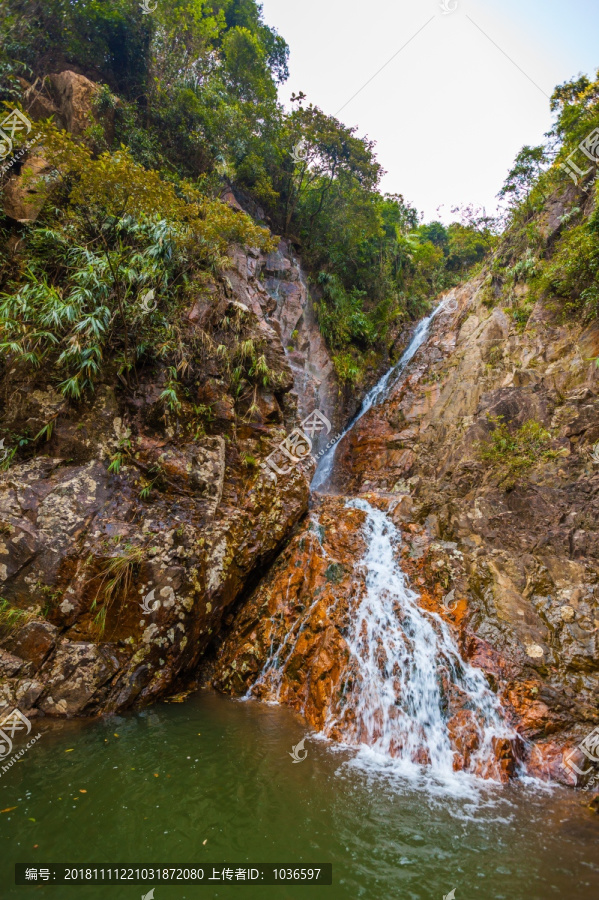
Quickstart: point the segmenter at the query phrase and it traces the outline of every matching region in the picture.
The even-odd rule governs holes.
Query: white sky
[[[429,220],[439,217],[444,221],[452,221],[451,207],[469,203],[495,210],[497,193],[518,150],[525,144],[539,144],[552,122],[548,98],[556,85],[582,72],[592,76],[599,66],[599,0],[443,0],[456,11],[444,15],[436,0],[262,0],[265,21],[276,28],[290,45],[290,78],[279,94],[286,106],[291,93],[301,90],[326,113],[334,114],[430,19],[424,28],[367,87],[338,114],[341,120],[377,142],[378,159],[387,171],[381,189],[401,193]]]

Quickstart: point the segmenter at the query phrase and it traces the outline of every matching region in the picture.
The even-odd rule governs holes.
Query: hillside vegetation
[[[372,361],[396,358],[395,338],[402,325],[422,315],[437,292],[457,282],[481,260],[494,241],[490,219],[469,209],[447,229],[439,223],[422,224],[415,208],[401,196],[383,195],[378,188],[383,173],[372,142],[298,95],[287,113],[277,99],[277,86],[287,78],[288,47],[283,38],[265,23],[256,0],[176,0],[144,15],[137,0],[28,1],[6,0],[0,4],[0,26],[6,37],[0,49],[0,96],[9,110],[22,104],[27,83],[42,87],[47,74],[71,69],[103,86],[96,100],[96,123],[76,138],[61,137],[49,122],[43,132],[59,185],[35,225],[23,230],[17,267],[5,252],[1,273],[3,352],[58,366],[57,379],[62,391],[74,398],[91,385],[102,360],[117,359],[120,373],[128,381],[138,360],[152,353],[179,365],[169,312],[190,291],[190,272],[220,271],[226,246],[232,241],[267,246],[269,236],[224,208],[218,200],[224,186],[232,185],[238,197],[273,234],[289,237],[300,251],[316,299],[320,326],[331,350],[339,380],[361,384]],[[141,287],[167,296],[167,321],[136,323],[131,306]],[[73,350],[72,334],[83,335]],[[23,334],[14,322],[24,319]]]

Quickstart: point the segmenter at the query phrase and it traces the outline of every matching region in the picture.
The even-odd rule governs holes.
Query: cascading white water
[[[382,401],[401,375],[407,365],[427,338],[430,325],[435,317],[445,306],[446,301],[439,304],[430,316],[422,320],[415,329],[412,339],[396,366],[390,368],[374,387],[368,392],[363,401],[359,411],[343,432],[339,439],[322,457],[312,479],[311,488],[317,490],[325,486],[329,480],[333,469],[336,450],[344,436],[349,432],[368,410]]]
[[[367,551],[355,570],[358,599],[351,601],[343,634],[350,654],[341,689],[327,714],[322,734],[386,760],[392,759],[407,768],[426,764],[431,775],[453,783],[456,748],[451,742],[452,716],[456,717],[454,732],[461,744],[461,766],[472,772],[490,777],[496,774],[494,745],[497,740],[515,741],[517,735],[505,724],[500,703],[487,684],[484,674],[463,659],[449,627],[438,614],[421,609],[418,593],[411,589],[397,559],[402,539],[389,517],[362,499],[352,499],[346,504],[367,514],[364,525]],[[321,600],[317,596],[296,620],[279,645],[272,648],[258,681],[248,690],[246,697],[256,696],[262,687],[272,699],[280,699],[287,666],[304,629],[310,627],[312,611]],[[427,337],[431,321],[446,305],[450,297],[419,325],[398,365],[390,369],[365,398],[359,413],[343,434],[347,434],[360,418],[387,395]],[[333,469],[336,444],[322,459],[311,484],[314,489],[327,484]]]
[[[350,626],[345,638],[350,652],[350,685],[337,709],[331,710],[324,729],[324,735],[341,735],[346,743],[356,746],[366,745],[376,753],[408,762],[427,762],[435,774],[449,776],[453,771],[454,752],[450,743],[447,725],[450,694],[453,706],[472,711],[472,727],[476,728],[475,748],[467,768],[473,771],[484,771],[493,757],[493,738],[513,739],[514,735],[504,723],[499,702],[488,686],[483,674],[462,658],[447,625],[439,615],[423,610],[418,603],[418,595],[406,585],[406,578],[395,557],[402,539],[388,516],[364,500],[356,498],[346,505],[366,512],[365,531],[367,550],[361,564],[367,573],[363,597],[350,612]]]

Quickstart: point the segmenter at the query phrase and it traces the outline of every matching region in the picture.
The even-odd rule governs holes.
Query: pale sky
[[[451,207],[471,203],[494,212],[497,194],[518,151],[524,144],[538,145],[553,122],[548,102],[554,86],[582,72],[592,77],[599,66],[599,0],[378,0],[262,0],[265,21],[278,30],[290,45],[290,80],[281,88],[280,97],[287,107],[291,93],[303,90],[310,101],[377,142],[378,159],[387,171],[382,184],[383,191],[402,193],[428,219],[452,220]],[[409,40],[409,44],[346,106],[347,101]],[[443,15],[441,2],[449,8],[456,10]]]

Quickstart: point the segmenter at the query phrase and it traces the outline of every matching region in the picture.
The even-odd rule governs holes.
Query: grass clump
[[[0,635],[7,637],[34,617],[34,613],[28,610],[23,610],[13,605],[6,599],[0,597]]]
[[[90,608],[92,612],[98,607],[98,611],[94,617],[94,624],[101,636],[105,631],[108,612],[117,598],[128,593],[135,574],[144,559],[144,550],[125,543],[120,554],[105,561],[102,565],[99,573],[96,577],[101,580]]]

